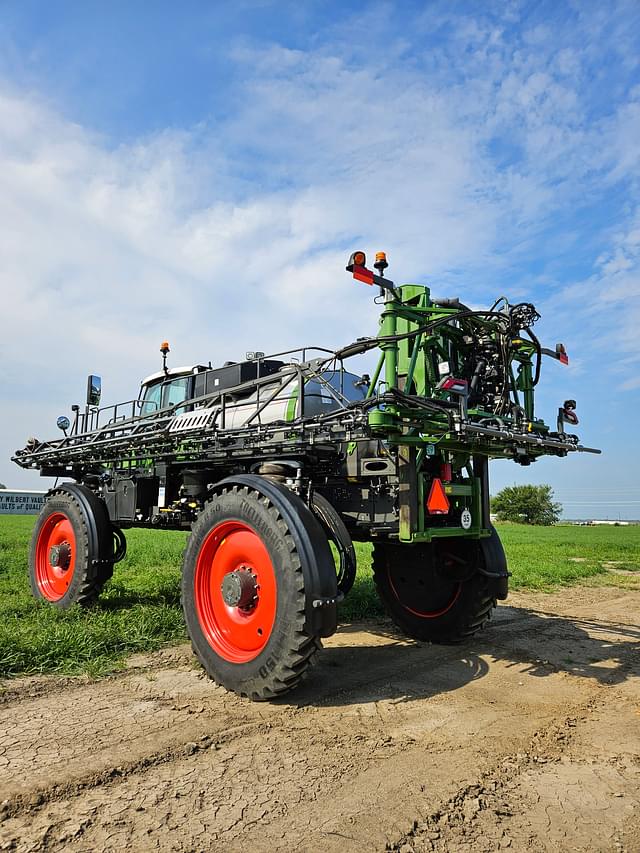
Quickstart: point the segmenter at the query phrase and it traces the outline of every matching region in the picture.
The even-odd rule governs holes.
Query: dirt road
[[[557,595],[514,595],[498,610],[491,627],[472,642],[455,648],[413,644],[397,637],[388,623],[346,626],[330,641],[303,689],[277,704],[254,704],[226,693],[203,677],[186,646],[132,661],[128,671],[100,681],[46,679],[6,682],[0,700],[0,849],[24,851],[368,851],[586,851],[640,851],[640,592],[610,589],[572,589]]]

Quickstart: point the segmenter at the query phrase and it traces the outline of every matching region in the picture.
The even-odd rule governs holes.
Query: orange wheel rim
[[[256,658],[268,643],[275,622],[277,602],[277,584],[273,565],[264,541],[251,527],[239,521],[230,520],[217,525],[207,535],[197,556],[194,580],[194,598],[196,613],[202,630],[209,644],[218,655],[231,663],[245,663]]]
[[[65,514],[57,512],[52,514],[46,519],[39,532],[35,550],[35,579],[42,597],[50,601],[59,601],[67,592],[74,574],[76,558],[76,538],[71,521]]]

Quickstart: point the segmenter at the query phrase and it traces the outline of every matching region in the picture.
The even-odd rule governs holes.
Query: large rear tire
[[[459,538],[453,538],[415,545],[404,545],[389,542],[375,543],[373,551],[373,573],[378,593],[388,614],[401,631],[414,639],[439,643],[458,643],[473,635],[487,623],[496,604],[495,581],[484,573],[484,550],[478,541]]]
[[[334,571],[328,542],[318,522],[305,505],[293,494],[283,499],[296,504],[295,522],[287,521],[273,499],[245,485],[229,485],[206,506],[194,524],[184,557],[182,584],[182,601],[185,620],[194,651],[207,673],[219,684],[232,691],[255,700],[265,700],[281,695],[298,685],[320,645],[319,637],[308,632],[306,613],[305,577],[302,562],[305,558],[298,548],[292,525],[300,525],[316,554],[322,558],[325,571]]]
[[[106,507],[89,489],[73,485],[67,490],[55,491],[47,500],[34,527],[29,552],[29,577],[33,595],[60,609],[67,609],[74,604],[87,607],[95,603],[105,582],[111,577],[114,562],[106,556],[113,554],[113,534]]]

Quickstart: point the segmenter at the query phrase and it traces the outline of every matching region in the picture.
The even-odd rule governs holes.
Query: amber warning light
[[[382,272],[382,271],[388,267],[388,264],[385,252],[376,252],[374,267]]]
[[[356,251],[351,254],[349,261],[346,267],[347,271],[352,272],[354,279],[361,281],[369,285],[373,285],[374,281],[374,273],[366,268],[366,256],[364,252],[360,251]]]
[[[168,341],[163,341],[160,348],[160,352],[162,353],[163,363],[163,371],[166,377],[168,375],[167,360],[167,355],[170,351],[169,345]]]
[[[394,292],[394,287],[393,282],[384,277],[384,271],[388,266],[385,252],[380,252],[376,253],[374,267],[380,273],[378,274],[366,268],[366,256],[364,252],[360,251],[356,251],[351,254],[345,270],[352,273],[354,279],[370,285],[376,284],[381,288],[381,292],[386,291]]]

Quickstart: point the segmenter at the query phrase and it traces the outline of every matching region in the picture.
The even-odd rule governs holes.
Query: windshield
[[[190,377],[186,376],[165,383],[162,400],[162,408],[183,402],[187,397],[188,386]]]
[[[143,400],[141,408],[141,415],[147,415],[157,411],[160,407],[162,384],[159,380],[156,384],[147,386],[144,391]]]
[[[142,415],[150,414],[158,410],[179,404],[187,399],[189,392],[191,375],[173,378],[169,380],[159,380],[145,387],[142,398],[141,411]]]

